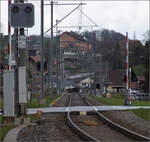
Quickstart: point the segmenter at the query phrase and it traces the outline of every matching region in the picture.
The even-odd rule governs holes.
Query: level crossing
[[[67,107],[55,107],[39,108],[28,108],[27,110],[27,114],[36,114],[38,110],[39,110],[44,113],[62,113],[60,112],[64,113],[69,111],[76,112],[83,112],[98,111],[105,111],[120,110],[126,110],[137,109],[141,108],[150,109],[150,106],[104,106],[106,105],[102,106],[79,106],[69,107],[71,108]],[[2,115],[2,109],[0,109],[0,115]]]

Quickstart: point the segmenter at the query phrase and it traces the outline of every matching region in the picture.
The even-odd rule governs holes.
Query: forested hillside
[[[126,47],[125,39],[125,35],[122,34],[117,32],[105,29],[104,29],[100,31],[89,32],[87,31],[83,33],[82,33],[90,42],[95,41],[93,34],[94,32],[96,36],[96,48],[95,50],[103,55],[103,60],[107,61],[109,64],[109,68],[112,69],[125,69],[126,53],[125,51]],[[134,67],[135,72],[139,75],[143,75],[145,73],[141,71],[140,70],[144,68],[144,58],[146,54],[146,50],[144,46],[145,45],[142,45],[141,41],[137,40],[138,39],[133,40],[129,39],[129,65],[130,67]]]

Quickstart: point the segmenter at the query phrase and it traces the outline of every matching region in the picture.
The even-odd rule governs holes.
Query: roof
[[[30,56],[30,57],[35,63],[40,62],[40,56]]]
[[[145,79],[145,77],[143,76],[137,76],[137,79],[140,81],[144,81]]]
[[[67,32],[67,31],[63,33],[62,32],[61,37],[63,42],[62,45],[63,49],[65,47],[71,46],[73,48],[76,46],[82,49],[81,50],[85,49],[83,50],[87,51],[89,50],[93,47],[92,46],[88,40],[83,36],[71,31],[72,32]]]
[[[93,84],[93,80],[92,79],[88,77],[89,78],[86,78],[80,81],[80,83],[88,83],[92,82]]]
[[[73,31],[69,32],[65,31],[67,32],[62,33],[65,34],[66,33],[75,38],[82,41],[87,41],[87,39],[85,37],[74,32]]]
[[[121,86],[119,85],[124,86],[125,84],[125,82],[123,82],[123,78],[125,74],[125,71],[123,70],[110,70],[108,74],[109,78],[108,76],[108,83],[111,85],[118,85]]]
[[[75,38],[83,41],[84,41],[88,40],[83,36],[71,31],[72,32],[69,32],[70,35]]]

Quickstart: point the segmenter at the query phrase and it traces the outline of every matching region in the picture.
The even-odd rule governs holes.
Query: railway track
[[[70,110],[68,110],[67,115],[67,122],[69,126],[69,128],[70,126],[72,130],[76,132],[74,133],[76,133],[83,139],[89,141],[93,141],[98,142],[99,140],[91,136],[87,133],[85,132],[81,129],[73,122],[71,118],[71,114]],[[69,98],[70,96],[69,101],[69,107],[71,107],[72,99],[70,94]]]
[[[90,104],[86,99],[86,97],[84,97],[78,94],[70,94],[69,99],[69,108],[67,114],[67,123],[72,130],[80,136],[83,140],[90,141],[100,142],[101,141],[141,141],[150,141],[150,138],[143,136],[127,129],[113,122],[104,116],[99,112],[97,111],[95,107]],[[96,114],[89,117],[87,116],[84,117],[72,115],[70,108],[72,106],[78,106],[81,105],[88,105],[92,107],[93,108],[93,112]],[[91,117],[93,117],[92,120],[94,120],[98,125],[101,121],[102,122],[99,127],[99,125],[92,127],[86,126],[82,126],[84,125],[78,123],[81,121],[91,119]],[[101,134],[103,130],[103,134],[102,135],[98,132],[101,132]],[[107,133],[109,134],[105,134],[105,132]],[[115,140],[113,139],[111,138],[115,138]],[[92,129],[94,130],[89,130]],[[86,117],[88,118],[85,118]],[[94,131],[96,132],[93,132]]]

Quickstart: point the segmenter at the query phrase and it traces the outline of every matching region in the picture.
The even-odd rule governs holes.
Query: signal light
[[[12,8],[12,12],[14,13],[18,13],[19,11],[19,7],[16,6]]]
[[[28,13],[32,12],[32,8],[30,7],[26,7],[25,10],[26,13]]]

